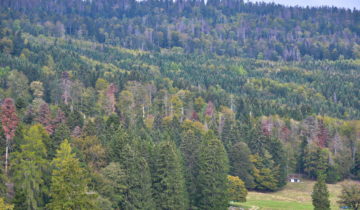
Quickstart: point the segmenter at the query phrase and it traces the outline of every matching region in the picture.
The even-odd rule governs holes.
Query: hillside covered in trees
[[[310,179],[316,179],[321,172],[329,184],[346,179],[360,179],[360,11],[326,7],[320,8],[286,7],[274,4],[256,3],[245,3],[241,0],[182,1],[84,0],[1,0],[0,5],[0,91],[1,107],[0,150],[1,154],[0,208],[21,209],[226,209],[230,201],[246,201],[247,190],[266,192],[281,190],[286,184],[288,174],[301,174]]]

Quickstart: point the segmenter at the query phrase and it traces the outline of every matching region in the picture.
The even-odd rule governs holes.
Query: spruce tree
[[[122,204],[121,209],[128,210],[138,209],[142,209],[146,210],[155,209],[155,207],[152,196],[151,191],[151,177],[149,167],[147,161],[135,150],[127,143],[122,150],[122,157],[120,162],[126,174],[126,190],[124,193],[124,201]]]
[[[319,174],[318,177],[317,181],[314,186],[313,188],[312,197],[312,201],[314,208],[314,210],[330,210],[330,203],[329,196],[329,192],[326,185],[325,181],[325,177],[323,174]]]
[[[79,161],[72,152],[71,146],[66,139],[60,146],[55,158],[53,159],[52,164],[54,167],[52,173],[50,191],[51,198],[50,203],[46,206],[50,209],[97,209],[94,203],[95,193],[89,192],[87,186],[90,181],[85,170],[81,166]]]
[[[254,167],[252,162],[250,161],[250,157],[251,153],[246,143],[242,142],[238,142],[230,149],[229,153],[230,165],[231,165],[230,170],[230,174],[238,177],[245,182],[246,187],[250,189],[254,188],[254,184],[255,186],[253,175],[252,177],[251,172],[253,168]]]
[[[279,139],[273,137],[269,137],[267,143],[267,149],[271,155],[275,166],[277,170],[277,174],[276,172],[275,176],[276,180],[277,178],[278,188],[280,188],[286,185],[287,177],[287,169],[285,152],[282,144]]]
[[[147,161],[139,151],[139,145],[135,144],[139,141],[135,137],[126,133],[123,129],[119,129],[116,133],[112,138],[108,148],[109,150],[109,157],[114,161],[119,163],[125,174],[125,186],[126,190],[122,193],[124,198],[121,204],[121,209],[129,210],[136,209],[154,209],[155,205],[153,201],[151,187],[151,178],[150,169]]]
[[[181,158],[179,152],[178,152],[174,143],[169,141],[160,142],[156,149],[154,164],[153,184],[154,196],[154,200],[156,204],[157,209],[166,209],[170,210],[172,209],[176,210],[187,209],[188,203],[187,195],[186,190]]]
[[[196,201],[197,189],[197,181],[196,179],[198,175],[198,153],[200,140],[200,136],[195,135],[195,132],[191,130],[187,130],[182,132],[182,139],[180,147],[184,160],[184,165],[185,165],[184,169],[187,191],[189,196],[190,206],[191,207],[195,206]]]
[[[210,130],[204,137],[201,146],[199,150],[199,157],[198,161],[199,167],[199,173],[197,178],[198,188],[198,207],[201,209],[209,209],[211,210],[226,209],[228,204],[227,187],[227,180],[228,168],[229,170],[227,155],[224,147],[221,141],[215,137],[215,136]]]
[[[120,164],[115,162],[111,162],[110,164],[101,170],[101,178],[102,178],[99,184],[99,188],[100,188],[99,192],[110,200],[112,204],[112,207],[116,209],[120,209],[121,205],[121,204],[124,200],[124,193],[126,189],[126,175]]]
[[[23,141],[20,146],[20,151],[15,153],[14,154],[14,160],[12,169],[14,176],[13,178],[15,183],[16,193],[17,193],[16,197],[22,197],[20,200],[24,202],[21,204],[16,201],[16,207],[22,206],[27,209],[37,209],[43,205],[43,197],[45,189],[43,187],[47,165],[46,156],[47,158],[47,153],[45,144],[43,142],[44,136],[47,136],[46,130],[39,124],[34,125],[25,131]]]

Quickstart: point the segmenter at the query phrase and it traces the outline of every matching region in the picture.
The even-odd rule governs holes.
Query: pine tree
[[[233,120],[225,119],[223,128],[221,134],[221,139],[226,149],[229,150],[234,143],[238,140],[237,137],[237,135],[235,127],[235,122],[231,121]]]
[[[146,210],[155,209],[155,205],[151,193],[151,177],[149,167],[147,161],[128,144],[124,146],[122,153],[122,161],[120,162],[124,169],[126,174],[126,190],[124,194],[125,198],[121,209],[129,210],[136,209],[142,209]]]
[[[197,178],[198,188],[198,207],[201,209],[224,209],[228,206],[227,185],[227,180],[228,168],[229,170],[227,155],[224,147],[221,141],[215,137],[213,133],[210,130],[204,137],[202,144],[199,150],[199,156],[198,160],[199,168],[199,173]]]
[[[81,168],[79,160],[75,158],[75,154],[73,153],[70,145],[66,139],[60,146],[55,158],[53,159],[52,163],[54,167],[52,173],[50,190],[51,202],[46,206],[50,209],[96,209],[93,198],[97,196],[93,193],[88,191],[87,186],[89,182],[86,172],[83,168]]]
[[[45,189],[41,188],[44,183],[44,178],[47,166],[47,162],[46,159],[47,153],[45,144],[43,143],[44,135],[46,132],[44,128],[38,124],[32,126],[24,133],[24,137],[23,142],[20,146],[20,152],[14,153],[14,162],[12,170],[14,174],[15,189],[16,188],[18,193],[24,193],[24,206],[28,209],[37,209],[44,204],[42,198]]]
[[[304,173],[305,166],[305,162],[306,148],[307,148],[308,142],[306,137],[303,136],[301,137],[302,141],[300,145],[299,151],[297,156],[296,157],[297,162],[296,164],[296,168],[298,172],[303,173]]]
[[[242,142],[238,142],[231,148],[229,153],[230,165],[231,165],[230,170],[230,174],[238,177],[245,182],[246,187],[250,189],[253,189],[255,184],[254,182],[254,178],[252,177],[251,172],[254,166],[250,160],[250,157],[251,153],[246,143]]]
[[[195,135],[194,131],[190,130],[187,130],[182,132],[182,141],[180,147],[184,160],[184,162],[185,168],[184,166],[185,177],[188,195],[189,195],[190,207],[196,206],[195,205],[196,201],[197,189],[197,180],[196,180],[198,173],[198,151],[200,142],[200,136]]]
[[[329,192],[326,185],[325,181],[325,177],[323,174],[319,174],[318,177],[318,179],[313,188],[312,197],[312,201],[314,208],[314,210],[330,210],[330,203],[329,196]]]
[[[121,205],[124,201],[124,192],[126,192],[126,175],[120,164],[115,162],[111,162],[110,164],[101,170],[102,180],[99,187],[100,187],[100,193],[105,196],[109,198],[112,203],[113,208],[118,209],[120,209]]]
[[[277,179],[278,187],[279,188],[280,188],[286,185],[287,177],[287,169],[285,153],[282,143],[278,139],[273,137],[269,137],[267,143],[268,144],[267,149],[271,155],[275,168],[277,168],[278,169],[275,177]]]
[[[57,149],[62,142],[66,139],[70,139],[70,130],[68,126],[64,123],[61,123],[55,130],[52,136],[51,137],[55,148]],[[51,154],[54,155],[56,154]]]
[[[165,142],[160,142],[156,149],[154,165],[153,183],[154,195],[154,200],[157,206],[157,209],[172,209],[176,210],[187,209],[188,201],[186,191],[184,175],[183,174],[182,163],[179,152],[177,151],[174,143],[167,141],[163,141]]]
[[[278,181],[275,176],[277,172],[278,168],[272,167],[274,166],[273,162],[269,156],[269,154],[265,155],[265,157],[262,157],[256,154],[250,156],[250,159],[254,166],[252,171],[252,175],[254,178],[255,185],[255,189],[261,191],[274,191],[279,188],[278,187]]]
[[[134,137],[128,134],[124,130],[119,129],[116,134],[112,138],[109,144],[109,157],[114,161],[118,162],[121,166],[125,173],[126,190],[123,195],[125,200],[121,203],[121,209],[129,210],[132,209],[155,209],[154,204],[151,192],[151,178],[149,166],[146,160],[137,149]]]

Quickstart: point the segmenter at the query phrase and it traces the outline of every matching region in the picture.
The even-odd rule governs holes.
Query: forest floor
[[[247,209],[255,210],[259,209],[264,210],[311,210],[313,209],[311,197],[312,189],[316,181],[304,180],[299,183],[289,183],[281,190],[277,192],[270,193],[250,192],[248,194],[246,203],[233,203],[237,206]],[[330,193],[331,209],[339,209],[339,205],[335,202],[337,201],[342,189],[341,185],[347,182],[356,182],[354,181],[345,181],[335,184],[328,184],[328,189]]]

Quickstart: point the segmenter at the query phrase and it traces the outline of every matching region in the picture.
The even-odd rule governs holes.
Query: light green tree
[[[69,209],[73,210],[82,209],[97,209],[95,203],[96,193],[88,191],[88,187],[87,186],[90,181],[85,170],[80,166],[80,162],[75,156],[68,141],[64,140],[57,152],[56,156],[52,162],[54,168],[52,172],[50,191],[51,200],[47,207],[50,209],[63,210],[61,209],[67,210]]]
[[[24,202],[22,205],[28,209],[37,209],[44,204],[42,199],[45,189],[41,186],[44,182],[44,178],[47,167],[48,166],[46,158],[47,156],[47,152],[46,147],[43,141],[47,134],[46,130],[39,124],[35,124],[25,131],[23,141],[20,146],[20,151],[14,153],[14,158],[12,170],[14,175],[13,177],[15,186],[19,193],[23,193],[24,197]]]

